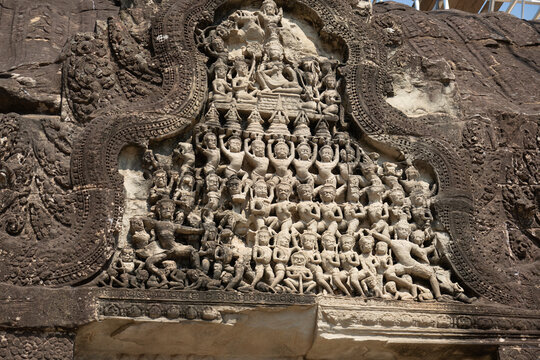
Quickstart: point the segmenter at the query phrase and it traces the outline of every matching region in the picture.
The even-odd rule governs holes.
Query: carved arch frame
[[[69,235],[71,241],[92,244],[81,255],[77,253],[78,263],[54,270],[48,282],[52,285],[78,284],[98,272],[114,253],[115,237],[123,215],[123,180],[118,171],[118,155],[125,146],[174,136],[184,131],[194,124],[204,105],[208,85],[205,55],[198,51],[193,33],[200,22],[212,23],[217,9],[233,1],[221,0],[205,0],[199,1],[173,0],[162,4],[162,10],[155,19],[152,30],[153,48],[162,65],[164,96],[160,98],[149,97],[147,101],[138,105],[128,104],[104,112],[85,128],[72,155],[72,179],[78,198],[78,224]],[[287,6],[301,5],[310,9],[318,18],[322,27],[318,30],[340,40],[347,45],[348,55],[342,73],[346,86],[346,94],[349,116],[359,129],[364,141],[397,149],[416,161],[424,161],[431,165],[437,177],[439,190],[436,203],[438,216],[453,239],[447,258],[461,282],[478,295],[503,303],[511,303],[514,296],[504,284],[496,284],[475,267],[476,255],[471,245],[474,240],[473,202],[469,182],[470,176],[457,151],[442,135],[429,133],[420,124],[387,104],[384,98],[384,86],[386,79],[386,51],[379,31],[353,12],[350,3],[344,0],[287,0]]]

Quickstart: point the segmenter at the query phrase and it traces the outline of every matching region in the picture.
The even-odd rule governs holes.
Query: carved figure
[[[204,134],[203,141],[204,148],[201,144],[198,136],[195,137],[196,146],[199,151],[203,153],[206,158],[206,163],[204,166],[204,171],[207,175],[211,173],[216,171],[220,162],[221,156],[220,150],[217,146],[217,136],[212,132],[209,131]]]
[[[321,187],[319,191],[319,195],[322,201],[320,205],[321,213],[321,220],[318,224],[318,231],[321,232],[327,231],[329,233],[335,234],[338,227],[338,223],[342,221],[343,217],[343,214],[341,209],[334,200],[336,195],[336,189],[334,185],[328,184]]]
[[[343,234],[340,238],[341,251],[339,255],[341,267],[343,269],[340,274],[340,279],[342,283],[348,280],[350,281],[351,287],[361,296],[365,296],[359,281],[359,271],[357,267],[360,265],[360,260],[358,255],[353,249],[355,242],[354,236],[347,234]]]
[[[322,258],[320,253],[317,248],[317,240],[319,236],[316,232],[306,230],[300,237],[303,250],[307,258],[307,262],[306,267],[310,270],[314,277],[315,283],[329,294],[333,294],[332,288],[327,280],[330,280],[331,277],[326,277],[321,266],[322,262]]]
[[[275,277],[273,270],[270,263],[271,263],[273,252],[269,245],[271,236],[269,229],[265,228],[261,228],[257,231],[255,245],[253,248],[253,253],[252,257],[255,264],[255,277],[252,282],[251,286],[254,286],[266,276],[265,282],[268,284],[272,284]]]
[[[254,182],[259,178],[264,178],[267,174],[269,163],[269,159],[265,155],[265,144],[259,137],[252,141],[251,146],[249,143],[249,139],[246,138],[244,141],[244,149],[246,156],[248,162],[253,168],[251,172],[251,178]]]
[[[288,169],[290,165],[294,159],[295,151],[295,147],[293,142],[289,140],[288,145],[284,140],[280,139],[275,146],[272,152],[272,144],[274,143],[274,139],[270,139],[268,142],[268,155],[271,163],[275,170],[275,176],[281,179],[286,178],[292,177],[292,171]]]
[[[342,280],[339,268],[340,266],[340,258],[337,251],[337,246],[336,241],[335,234],[331,232],[325,232],[322,236],[321,243],[322,241],[323,250],[321,253],[322,266],[326,279],[332,279],[334,285],[345,295],[350,296],[350,293],[343,283]]]
[[[311,200],[314,192],[313,186],[310,182],[306,184],[297,184],[297,191],[300,202],[297,205],[296,212],[299,220],[293,224],[293,227],[298,233],[307,229],[312,232],[317,232],[318,222],[321,217],[321,213],[319,205]]]
[[[283,282],[294,292],[299,292],[300,294],[307,293],[311,292],[318,284],[312,279],[314,278],[312,273],[306,266],[308,260],[306,254],[302,251],[298,251],[291,254],[291,259],[292,265],[286,267],[286,277]]]
[[[318,147],[317,144],[313,144],[313,150],[308,142],[305,140],[298,145],[296,150],[298,154],[298,159],[294,158],[293,162],[296,172],[296,176],[297,180],[301,183],[314,183],[314,176],[309,170],[316,160],[317,156],[317,151]]]
[[[165,260],[171,260],[190,259],[193,265],[199,266],[199,256],[195,249],[191,246],[177,243],[175,237],[176,234],[202,234],[203,229],[196,229],[176,224],[172,222],[175,209],[175,202],[171,200],[163,199],[156,204],[155,214],[158,219],[142,218],[146,228],[155,230],[156,238],[163,252],[149,257],[146,261],[146,267],[151,273],[161,277],[164,282],[167,276],[155,266],[156,263]]]
[[[273,32],[269,40],[265,45],[265,54],[262,62],[257,69],[257,81],[262,92],[270,92],[299,94],[303,91],[297,80],[297,75],[292,67],[284,63],[284,50],[275,32]]]
[[[385,235],[374,232],[372,234],[376,239],[387,243],[392,250],[398,262],[398,263],[394,265],[396,274],[408,274],[414,277],[418,277],[429,281],[435,297],[440,300],[441,296],[438,282],[434,270],[428,265],[429,261],[424,250],[417,245],[407,240],[410,233],[410,228],[406,226],[400,226],[399,224],[394,227],[394,231],[397,235],[397,239],[391,239]],[[425,263],[420,263],[411,256],[414,255],[421,259]]]
[[[238,136],[234,135],[229,138],[227,142],[229,149],[227,149],[223,141],[225,135],[223,134],[219,136],[219,142],[221,150],[224,154],[229,160],[229,164],[225,167],[224,174],[227,179],[233,175],[242,176],[245,172],[241,169],[245,153],[242,150],[242,141]]]
[[[318,174],[315,181],[316,184],[331,184],[335,186],[337,185],[337,181],[336,177],[332,172],[337,165],[339,161],[339,147],[336,143],[334,151],[330,145],[326,145],[322,146],[319,152],[321,161],[317,160],[315,164],[318,170]]]

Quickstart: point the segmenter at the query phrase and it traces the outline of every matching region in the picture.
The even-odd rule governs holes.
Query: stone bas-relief
[[[146,175],[151,181],[147,204],[148,212],[129,218],[129,239],[115,257],[110,268],[92,281],[91,285],[146,289],[259,291],[277,293],[322,294],[381,298],[391,300],[446,300],[473,301],[454,279],[444,260],[450,236],[435,217],[432,207],[437,188],[436,180],[426,181],[412,161],[383,161],[378,152],[367,152],[357,139],[351,138],[344,123],[338,74],[339,62],[318,53],[298,26],[293,27],[273,1],[266,0],[258,10],[237,10],[220,24],[201,30],[198,36],[201,50],[209,56],[209,94],[206,113],[190,134],[162,154],[147,147],[141,160]]]

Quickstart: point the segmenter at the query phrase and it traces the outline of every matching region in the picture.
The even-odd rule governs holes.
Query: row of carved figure
[[[206,290],[224,290],[336,294],[375,297],[400,300],[420,300],[443,299],[443,294],[462,301],[471,302],[460,286],[451,280],[451,273],[439,265],[441,247],[439,241],[445,242],[446,233],[429,229],[411,231],[410,225],[398,224],[392,228],[390,236],[368,229],[353,234],[325,231],[322,235],[307,229],[294,238],[283,232],[278,233],[264,226],[255,232],[254,243],[244,242],[234,231],[235,214],[231,211],[217,227],[208,219],[197,228],[173,223],[174,201],[162,199],[158,202],[155,209],[156,218],[135,218],[131,220],[131,242],[134,248],[124,248],[109,270],[94,280],[93,284],[104,286]]]
[[[231,167],[232,159],[228,164],[212,163],[212,157],[204,152],[210,148],[208,138],[216,135],[207,131],[204,144],[196,143],[198,157],[190,144],[181,142],[168,161],[161,161],[148,150],[143,163],[153,178],[148,201],[152,212],[146,216],[131,218],[130,244],[110,269],[95,280],[100,285],[157,288],[222,289],[243,291],[254,290],[278,292],[329,293],[402,299],[440,299],[444,292],[462,300],[469,300],[458,285],[450,280],[450,273],[437,265],[445,248],[438,243],[449,235],[432,229],[433,218],[429,202],[435,187],[420,179],[418,170],[409,162],[404,166],[389,162],[379,164],[374,154],[367,155],[357,144],[329,145],[321,149],[321,161],[317,160],[317,145],[296,139],[315,155],[307,154],[306,177],[298,176],[301,171],[288,169],[296,158],[286,159],[287,167],[280,168],[279,155],[265,160],[276,168],[269,174],[255,171],[262,161],[244,162],[244,156],[253,156],[247,138],[242,152],[240,139],[228,148],[222,138],[218,155],[230,153],[242,155],[239,170]],[[310,168],[324,169],[325,159],[338,162],[340,152],[344,162],[327,167],[329,175],[321,182],[321,174],[311,173]],[[265,150],[272,151],[273,139],[260,139],[263,157]],[[294,152],[294,142],[281,141],[288,152]],[[203,171],[207,174],[204,181],[200,176]],[[332,172],[335,167],[339,168],[337,175]]]

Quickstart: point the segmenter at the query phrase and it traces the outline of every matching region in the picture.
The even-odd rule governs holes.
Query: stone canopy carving
[[[466,302],[472,301],[452,278],[451,272],[442,261],[451,238],[432,212],[432,198],[438,191],[434,178],[427,182],[412,161],[382,160],[381,154],[369,151],[347,131],[339,74],[340,60],[320,53],[301,27],[288,18],[273,0],[265,0],[260,9],[237,10],[216,26],[200,29],[197,34],[198,46],[208,57],[209,91],[205,114],[192,132],[163,151],[147,148],[141,160],[147,178],[151,180],[145,212],[130,218],[128,241],[115,258],[110,269],[96,278],[91,284],[114,287],[249,291],[336,294],[402,300],[456,299]]]

